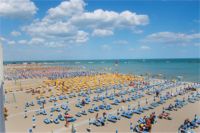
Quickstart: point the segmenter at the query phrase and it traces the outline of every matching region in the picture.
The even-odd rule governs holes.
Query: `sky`
[[[164,0],[160,1],[156,0],[0,0],[0,42],[3,46],[4,52],[3,51],[4,60],[9,61],[34,60],[65,60],[98,59],[132,59],[167,58],[200,58],[200,1],[195,0],[191,1],[184,1]]]

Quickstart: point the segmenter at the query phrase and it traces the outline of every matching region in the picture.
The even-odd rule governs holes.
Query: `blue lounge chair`
[[[89,113],[94,113],[94,109],[91,108],[89,109],[88,110]]]
[[[142,114],[144,112],[141,112],[141,111],[137,109],[133,109],[132,112],[136,114]]]
[[[82,116],[83,115],[87,115],[87,113],[84,109],[83,111],[81,111]]]
[[[51,122],[51,120],[47,118],[45,118],[43,122],[46,124],[50,124]]]
[[[106,108],[106,110],[111,110],[112,109],[111,105],[107,105]]]
[[[59,120],[60,119],[56,118],[52,121],[56,124],[59,124]]]
[[[120,115],[126,118],[130,119],[132,116],[129,112],[125,111]]]
[[[58,118],[60,121],[64,121],[65,119],[63,115],[62,117],[61,113],[59,116],[58,114]]]
[[[68,118],[67,119],[68,122],[72,122],[76,121],[76,118],[72,117]]]
[[[81,113],[79,112],[77,112],[76,115],[77,117],[81,117]]]
[[[117,118],[116,116],[112,115],[108,115],[107,120],[111,122],[116,123],[118,119]]]
[[[97,105],[95,108],[94,106],[94,111],[98,112],[99,111],[99,107]]]
[[[78,103],[77,102],[76,107],[80,108],[84,107],[80,104],[82,103]]]
[[[70,111],[70,109],[68,105],[64,104],[63,105],[62,103],[61,108],[66,111]]]
[[[107,107],[103,104],[100,104],[102,105],[99,105],[99,109],[105,110],[104,109]]]
[[[115,99],[113,103],[113,105],[119,105],[120,101],[117,99]]]

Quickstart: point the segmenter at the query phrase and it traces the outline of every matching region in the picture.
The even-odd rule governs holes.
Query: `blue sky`
[[[116,59],[161,58],[199,58],[200,54],[200,34],[199,1],[155,1],[145,0],[141,1],[127,0],[65,0],[20,0],[20,2],[15,0],[4,0],[0,4],[0,43],[3,44],[5,60],[57,60],[80,59]]]

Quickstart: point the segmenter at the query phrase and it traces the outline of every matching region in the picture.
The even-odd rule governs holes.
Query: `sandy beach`
[[[179,90],[196,84],[189,82],[182,82],[168,81],[160,79],[144,79],[146,78],[131,75],[127,75],[107,73],[108,74],[98,74],[92,75],[71,77],[49,80],[48,77],[20,79],[14,80],[6,80],[4,86],[6,89],[6,102],[5,106],[8,111],[8,116],[6,122],[6,132],[27,132],[31,129],[35,132],[71,132],[73,126],[76,130],[76,132],[87,132],[88,127],[93,132],[117,132],[130,132],[130,122],[133,126],[137,125],[139,118],[150,115],[153,111],[157,116],[163,111],[163,107],[166,108],[177,99],[186,99],[194,93],[198,93],[200,88],[196,88],[198,91],[187,91],[186,93],[172,97],[166,100],[165,103],[161,104],[156,108],[147,110],[140,114],[133,114],[130,119],[123,117],[115,123],[108,121],[106,121],[104,126],[96,126],[92,124],[89,127],[89,120],[95,120],[97,116],[101,117],[105,111],[108,114],[116,114],[119,109],[127,110],[129,108],[137,108],[138,104],[142,107],[153,102],[154,101],[159,101],[159,97],[155,98],[155,92],[150,95],[147,93],[153,90],[159,89],[163,86],[170,86],[160,92],[160,96],[163,96],[167,94],[176,94]],[[184,121],[186,119],[192,120],[196,114],[200,117],[200,102],[197,101],[193,103],[189,103],[176,111],[169,111],[172,120],[156,119],[156,123],[152,125],[152,132],[177,132],[179,127]],[[57,124],[53,123],[47,124],[43,123],[45,118],[50,118],[50,114],[52,114],[54,118],[60,114],[64,115],[66,111],[62,109],[58,112],[49,113],[52,107],[60,108],[65,102],[71,110],[67,112],[74,117],[77,121],[71,122],[65,128],[65,121],[61,121]],[[121,102],[117,105],[113,105],[113,101],[106,98],[102,101],[94,101],[95,97],[99,97],[113,94],[118,99],[128,99],[132,94],[143,95],[142,97],[137,99],[123,102]],[[100,106],[103,102],[112,106],[112,109],[108,110],[100,110],[93,113],[87,112],[89,108],[96,106]],[[86,97],[77,94],[89,91],[90,89],[91,93],[86,95],[90,98],[91,102],[80,108],[75,105]],[[47,101],[43,108],[47,113],[47,115],[36,115],[36,111],[40,110],[41,106],[37,104],[38,98],[44,97]],[[84,109],[88,114],[83,116],[77,118],[76,114]],[[53,96],[57,97],[56,102],[49,102],[49,97]],[[27,102],[33,102],[35,106],[25,107],[25,106]],[[36,119],[36,123],[35,121],[36,128],[32,128],[33,123],[32,121],[33,115]],[[64,95],[69,97],[60,101],[58,97]],[[122,96],[118,95],[123,91],[127,91],[130,92]],[[194,132],[200,132],[200,127],[193,129]],[[94,93],[101,88],[103,89],[101,93]],[[147,86],[154,86],[147,89],[142,89]],[[27,109],[27,118],[23,118]],[[70,96],[71,94],[75,94],[77,96]],[[111,86],[116,86],[115,89]]]

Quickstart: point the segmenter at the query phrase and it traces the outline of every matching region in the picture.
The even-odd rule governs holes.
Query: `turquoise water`
[[[27,63],[44,63],[47,65],[69,66],[73,66],[72,67],[76,66],[81,67],[87,69],[91,69],[103,71],[108,71],[124,73],[130,73],[134,74],[143,75],[147,73],[149,73],[151,76],[161,74],[163,78],[172,79],[176,78],[177,76],[181,76],[183,77],[182,81],[187,81],[200,82],[200,59],[144,59],[129,59],[125,60],[81,60],[59,61],[26,61],[8,62],[4,62],[4,64],[13,64],[26,62]]]

